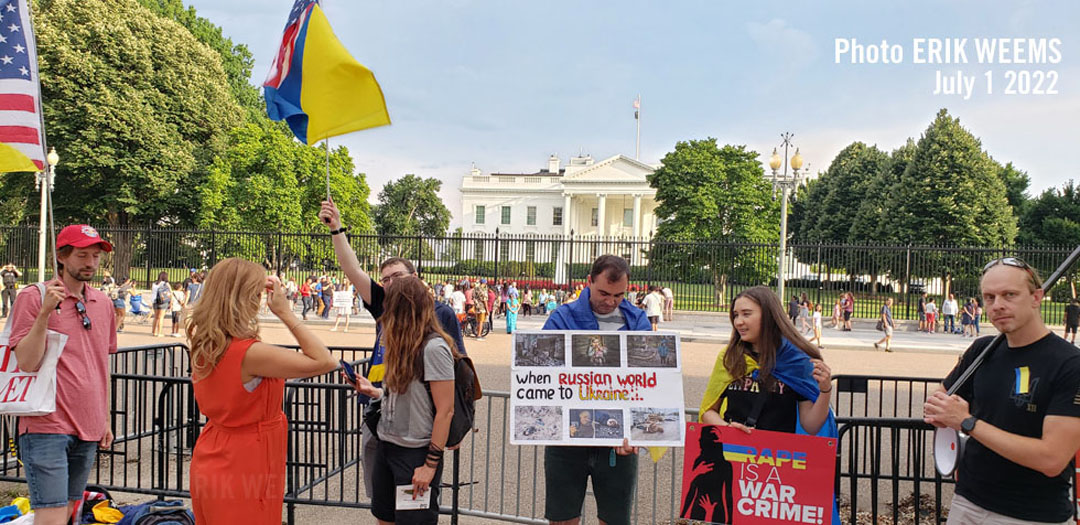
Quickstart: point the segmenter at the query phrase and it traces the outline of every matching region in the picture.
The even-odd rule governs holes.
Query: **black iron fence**
[[[640,239],[496,234],[440,237],[402,237],[350,234],[350,241],[362,265],[371,273],[385,257],[400,256],[412,259],[429,282],[457,282],[466,277],[514,281],[535,291],[573,288],[584,284],[592,259],[601,254],[618,254],[631,262],[631,288],[638,291],[652,284],[671,288],[677,310],[712,312],[725,311],[733,296],[750,285],[777,285],[779,250],[776,244],[738,244],[707,242],[663,242]],[[978,295],[978,279],[984,264],[1003,255],[1020,256],[1045,276],[1058,266],[1073,247],[979,247],[792,244],[786,255],[786,295],[804,295],[815,304],[822,304],[824,318],[829,319],[842,292],[851,292],[855,299],[855,317],[876,317],[887,297],[894,300],[893,314],[900,319],[915,319],[918,299],[925,292],[936,299],[939,311],[946,294],[953,294],[959,303]],[[268,269],[298,282],[313,274],[342,278],[328,233],[233,232],[143,228],[100,230],[116,247],[101,268],[117,277],[128,276],[147,288],[163,271],[174,281],[188,278],[189,270],[207,268],[227,257],[240,257],[261,263]],[[13,263],[21,270],[23,283],[37,281],[38,235],[36,226],[4,226],[0,228],[0,264]],[[1076,296],[1076,267],[1054,288],[1043,308],[1044,316],[1049,323],[1062,324],[1066,301]]]

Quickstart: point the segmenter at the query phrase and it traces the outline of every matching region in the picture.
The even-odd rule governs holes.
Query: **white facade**
[[[513,235],[546,235],[601,236],[607,238],[651,238],[656,227],[655,208],[655,190],[649,186],[646,177],[654,171],[653,167],[622,155],[617,155],[596,163],[590,156],[575,157],[563,168],[555,155],[549,158],[548,167],[535,173],[523,174],[496,173],[486,174],[475,168],[462,181],[462,229],[465,235],[498,233]]]

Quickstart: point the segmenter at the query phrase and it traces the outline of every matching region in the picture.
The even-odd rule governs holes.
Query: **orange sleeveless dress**
[[[264,377],[253,392],[248,392],[242,383],[241,365],[247,350],[256,340],[233,340],[210,376],[194,381],[194,392],[200,410],[209,420],[197,441],[190,464],[190,489],[196,522],[201,525],[280,524],[284,497],[287,442],[287,421],[282,410],[284,379]]]

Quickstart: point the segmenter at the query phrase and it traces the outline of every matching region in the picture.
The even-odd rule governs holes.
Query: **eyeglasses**
[[[77,312],[80,317],[84,329],[89,330],[91,329],[91,320],[87,315],[85,306],[81,300],[76,302],[75,306]]]
[[[1004,257],[1002,258],[994,259],[983,267],[983,274],[991,268],[999,264],[1002,264],[1019,268],[1026,270],[1030,270],[1031,268],[1027,263],[1020,259],[1015,257]]]
[[[400,271],[395,273],[388,276],[382,277],[380,280],[381,284],[385,286],[394,279],[396,279],[411,275],[408,271]]]

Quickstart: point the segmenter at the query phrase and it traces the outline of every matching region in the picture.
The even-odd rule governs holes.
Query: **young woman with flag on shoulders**
[[[729,313],[733,328],[729,344],[717,357],[700,410],[699,420],[705,424],[731,426],[749,434],[755,429],[830,437],[837,437],[837,423],[830,407],[831,371],[822,359],[822,353],[799,333],[771,289],[758,285],[743,291],[734,298]],[[834,523],[840,523],[834,500]]]

